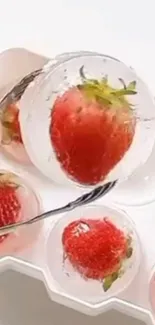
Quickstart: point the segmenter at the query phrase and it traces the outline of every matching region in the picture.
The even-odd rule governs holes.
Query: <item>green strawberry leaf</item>
[[[102,79],[102,83],[103,85],[107,85],[108,83],[108,75],[105,75]]]
[[[110,275],[105,278],[103,284],[103,288],[104,292],[108,291],[112,285],[114,281],[115,282],[118,278],[119,276],[119,272],[114,272],[114,273]]]
[[[136,81],[131,81],[133,82],[130,82],[127,88],[130,90],[135,90],[136,88]]]
[[[106,106],[108,106],[112,104],[110,100],[105,97],[105,98],[101,96],[97,95],[95,97],[98,103],[100,103]]]
[[[133,252],[133,248],[130,246],[129,246],[126,253],[126,256],[128,259],[132,256]]]
[[[119,78],[119,80],[123,86],[124,90],[125,89],[127,88],[125,83],[123,79],[121,78]]]
[[[132,237],[133,236],[129,235],[127,237],[127,245],[130,246],[132,242]]]
[[[124,89],[116,90],[117,91],[112,91],[111,95],[112,94],[113,94],[117,96],[118,97],[128,95],[133,95],[137,94],[137,91],[126,88],[127,89],[122,88]]]
[[[82,80],[86,80],[86,77],[84,71],[84,65],[82,65],[79,70],[79,73]]]

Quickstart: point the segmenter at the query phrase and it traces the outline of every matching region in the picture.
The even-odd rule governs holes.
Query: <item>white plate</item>
[[[81,301],[74,302],[73,299],[69,299],[65,293],[53,286],[53,289],[49,288],[47,278],[45,271],[46,267],[46,263],[44,251],[47,237],[55,221],[61,216],[54,218],[45,221],[39,238],[33,243],[32,247],[28,247],[18,252],[14,253],[10,256],[3,257],[0,261],[0,273],[6,272],[9,268],[17,271],[17,278],[19,273],[27,274],[32,278],[40,279],[44,284],[52,300],[58,303],[79,311],[88,315],[97,315],[112,309],[115,309],[127,315],[132,315],[134,318],[139,319],[149,325],[153,324],[148,294],[148,281],[151,270],[155,260],[155,250],[152,244],[154,241],[155,217],[154,219],[155,203],[151,207],[147,206],[142,209],[140,208],[134,209],[126,207],[127,213],[131,216],[135,223],[141,240],[144,253],[143,267],[132,285],[118,297],[111,300],[103,305],[101,304],[94,308],[90,308],[87,304],[83,305]],[[8,160],[4,155],[0,153],[1,164],[1,168],[9,169],[28,179],[32,185],[38,192],[42,199],[44,211],[58,207],[74,199],[80,195],[81,189],[70,189],[66,187],[61,188],[51,183],[36,170],[33,166],[25,167]],[[2,85],[2,89],[14,82],[14,80],[22,77],[27,73],[43,65],[48,59],[40,57],[39,55],[31,53],[23,49],[11,49],[0,55],[0,80]],[[8,66],[8,61],[10,65],[9,73],[10,74],[6,74],[5,66]],[[106,203],[106,198],[100,200],[100,204]],[[68,309],[68,313],[74,313]],[[5,295],[3,291],[3,302]],[[8,303],[5,300],[4,305]],[[7,305],[7,308],[12,308]],[[16,324],[18,325],[18,318]],[[132,192],[134,196],[133,188]]]

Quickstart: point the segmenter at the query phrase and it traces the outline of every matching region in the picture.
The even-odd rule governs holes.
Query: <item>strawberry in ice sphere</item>
[[[42,208],[40,200],[29,184],[24,179],[17,175],[5,170],[1,170],[0,173],[0,236],[0,256],[12,255],[16,252],[32,247],[33,243],[37,240],[38,236],[42,230],[42,222],[33,224],[29,226],[25,226],[16,228],[11,232],[2,236],[1,233],[1,227],[12,224],[22,221],[27,221],[31,219],[42,212]]]
[[[0,173],[0,227],[2,227],[16,222],[20,220],[21,203],[17,195],[17,190],[19,186],[14,177],[13,174],[7,173],[3,173],[5,174]],[[3,235],[5,236],[0,236],[0,242],[1,242],[9,235]]]
[[[98,220],[86,219],[82,219],[74,221],[67,226],[64,230],[62,237],[62,242],[65,256],[70,262],[75,269],[77,271],[86,278],[97,279],[95,280],[103,281],[103,288],[105,292],[110,288],[112,284],[121,274],[123,262],[128,258],[130,258],[132,254],[131,237],[125,235],[123,231],[118,228],[107,218],[103,218]]]
[[[136,81],[131,82],[126,86],[121,79],[122,88],[118,89],[112,87],[106,77],[101,80],[86,79],[83,73],[83,66],[80,71],[82,75],[83,84],[74,86],[68,90],[61,96],[56,99],[51,114],[50,130],[49,131],[52,145],[56,154],[56,156],[63,169],[73,180],[85,185],[94,185],[104,180],[108,174],[123,157],[130,147],[132,143],[135,132],[136,122],[135,114],[131,104],[126,97],[126,95],[132,95],[136,94]]]

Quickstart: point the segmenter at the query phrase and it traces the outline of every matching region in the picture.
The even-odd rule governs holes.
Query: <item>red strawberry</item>
[[[3,136],[2,140],[3,144],[8,144],[12,141],[14,141],[18,143],[23,143],[21,135],[21,133],[19,121],[19,108],[17,103],[12,103],[3,110],[1,119],[3,128]]]
[[[4,173],[6,174],[0,174],[0,227],[16,222],[19,220],[19,216],[21,207],[20,203],[16,194],[16,192],[18,185],[14,181],[12,174],[8,174]],[[0,236],[0,242],[1,242],[9,235],[3,235],[5,236]]]
[[[54,148],[57,158],[65,172],[72,178],[79,183],[91,185],[96,184],[102,181],[112,169],[123,157],[126,152],[130,147],[135,133],[136,119],[130,104],[124,95],[136,94],[135,88],[136,84],[133,80],[126,88],[125,84],[122,89],[115,89],[110,86],[106,78],[100,81],[97,80],[83,79],[83,84],[72,87],[61,96],[56,99],[51,113],[50,134],[51,142]]]
[[[122,261],[126,258],[128,247],[127,239],[122,231],[106,218],[102,219],[95,220],[87,219],[83,219],[70,223],[64,230],[62,237],[62,241],[65,255],[69,260],[75,269],[87,278],[91,278],[101,280],[110,275],[116,274],[120,268]]]

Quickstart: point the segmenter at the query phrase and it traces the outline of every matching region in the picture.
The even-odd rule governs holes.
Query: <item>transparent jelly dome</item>
[[[2,195],[0,202],[0,227],[13,223],[29,220],[42,212],[42,209],[40,199],[36,193],[34,192],[29,183],[22,178],[20,176],[5,170],[0,170],[0,196]],[[39,234],[41,229],[42,223],[39,222],[33,225],[27,226],[26,225],[18,228],[15,231],[0,237],[0,256],[13,254],[28,247],[30,245],[36,240]]]
[[[78,186],[84,186],[72,178],[66,173],[57,159],[51,141],[49,131],[51,120],[50,115],[54,104],[57,98],[70,88],[81,83],[80,68],[84,67],[85,74],[88,78],[100,80],[108,75],[108,81],[111,86],[117,88],[121,88],[120,79],[127,85],[131,82],[135,81],[137,94],[126,96],[127,100],[131,103],[136,119],[136,123],[135,134],[131,145],[123,157],[107,174],[103,182],[111,181],[115,180],[124,181],[146,162],[151,153],[154,144],[155,136],[155,112],[153,99],[150,94],[146,86],[143,82],[136,74],[133,69],[129,68],[125,64],[114,58],[104,55],[88,52],[83,52],[79,53],[68,53],[60,56],[46,65],[41,74],[26,90],[20,102],[21,108],[19,117],[23,141],[27,152],[35,166],[44,174],[53,181],[60,184]],[[88,184],[83,184],[88,187]]]
[[[128,216],[123,211],[119,210],[115,207],[101,206],[91,206],[87,206],[83,208],[78,208],[62,217],[55,223],[49,234],[46,245],[47,275],[49,286],[55,281],[56,289],[64,292],[69,295],[90,303],[95,304],[114,296],[123,291],[130,285],[139,270],[141,255],[141,251],[139,239],[135,229],[134,225]],[[103,282],[93,279],[85,277],[75,269],[66,256],[64,257],[64,248],[62,242],[62,236],[65,228],[72,222],[82,219],[82,221],[93,220],[103,220],[105,217],[119,229],[124,233],[125,238],[131,237],[132,255],[123,262],[120,274],[118,277],[106,291],[103,287]],[[93,257],[93,245],[95,246],[95,241],[94,244],[90,247]],[[87,232],[87,230],[83,228],[82,232]],[[97,255],[100,259],[102,256]],[[70,244],[72,248],[72,243],[70,243]],[[78,246],[77,249],[79,251]]]

